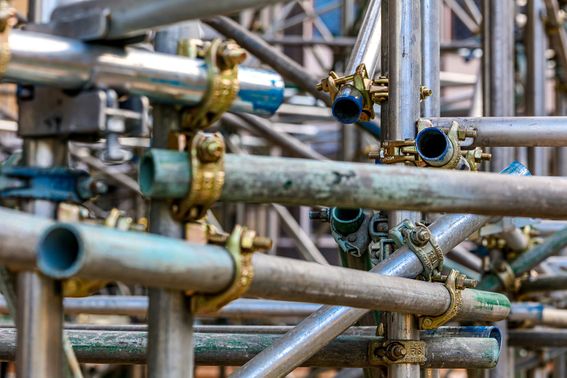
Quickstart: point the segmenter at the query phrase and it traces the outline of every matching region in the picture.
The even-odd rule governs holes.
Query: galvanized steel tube
[[[57,8],[52,15],[52,20],[63,22],[75,19],[79,16],[106,14],[109,20],[104,35],[95,39],[118,39],[138,34],[143,31],[192,19],[203,18],[221,14],[231,14],[249,8],[274,4],[281,0],[216,0],[212,2],[197,0],[170,0],[157,2],[153,0],[98,0],[94,1],[77,2]]]
[[[460,126],[476,130],[477,135],[471,142],[470,146],[489,147],[505,146],[510,147],[532,147],[541,146],[558,147],[567,145],[567,117],[465,117],[461,118],[457,117],[448,117],[444,118],[431,118],[433,126],[449,129],[453,121],[457,122]]]
[[[251,156],[238,156],[227,154],[225,162],[225,180],[221,200],[226,202],[277,203],[288,205],[314,205],[391,210],[403,209],[420,211],[520,216],[567,219],[567,198],[564,194],[567,189],[567,180],[555,177],[515,177],[485,173],[470,173],[466,172],[338,162],[320,162],[298,159]],[[167,168],[161,161],[166,159],[172,172],[185,172],[189,170],[188,160],[183,153],[160,150],[150,150],[142,160],[140,172],[141,190],[147,197],[180,198],[178,188],[189,188],[189,183],[181,183],[176,176],[164,175],[162,182],[153,174]]]
[[[538,328],[533,329],[525,329],[511,330],[509,333],[509,345],[514,346],[528,348],[564,347],[567,347],[567,330],[560,329]]]
[[[567,275],[563,275],[551,276],[545,275],[533,278],[526,281],[522,281],[519,293],[522,294],[527,294],[535,292],[540,292],[558,290],[567,290]]]
[[[129,48],[123,49],[91,45],[73,39],[17,30],[12,30],[9,37],[9,49],[10,59],[2,76],[6,80],[26,84],[43,85],[66,89],[85,89],[93,86],[108,87],[134,94],[146,96],[155,101],[176,104],[196,105],[200,102],[208,89],[207,67],[202,60],[193,59]],[[283,82],[280,76],[270,71],[238,67],[239,92],[230,110],[268,115],[275,112],[283,100]]]
[[[382,0],[370,0],[367,5],[362,24],[351,54],[347,63],[345,71],[346,75],[353,74],[356,68],[361,64],[365,64],[369,77],[373,78],[380,61],[381,33],[382,29],[381,20],[381,10]]]
[[[183,241],[135,232],[125,232],[102,227],[61,224],[52,227],[46,231],[38,247],[38,267],[45,275],[60,279],[74,277],[114,280],[151,286],[208,293],[218,292],[228,287],[233,277],[233,261],[228,252],[221,247],[193,244]],[[448,292],[443,285],[380,275],[256,253],[253,258],[254,278],[246,294],[255,297],[343,305],[391,311],[398,311],[438,316],[448,308],[451,300]],[[493,320],[505,317],[508,312],[509,301],[503,295],[492,293],[482,293],[475,290],[464,290],[463,295],[464,310],[462,316],[466,318]],[[489,309],[482,305],[488,301],[495,305]]]
[[[540,325],[557,328],[567,328],[567,310],[549,307],[539,303],[521,302],[523,303],[512,303],[511,310],[508,319],[515,321],[530,321]]]
[[[80,362],[91,363],[144,364],[146,360],[147,333],[142,331],[84,330],[67,329],[66,333]],[[195,360],[198,365],[238,366],[243,364],[282,337],[277,334],[195,333]],[[426,338],[426,367],[460,368],[464,366],[478,368],[492,368],[498,359],[499,351],[498,341],[493,338],[471,338],[465,337],[443,338]],[[339,337],[307,361],[301,366],[340,367],[372,367],[368,355],[369,342],[382,340],[376,336],[346,335]],[[0,328],[0,359],[6,361],[14,361],[16,329],[12,328]],[[223,353],[218,353],[221,344]]]

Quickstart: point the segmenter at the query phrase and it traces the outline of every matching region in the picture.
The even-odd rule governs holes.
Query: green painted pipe
[[[353,233],[357,231],[364,221],[365,217],[363,210],[359,208],[355,209],[333,208],[331,211],[331,216],[330,221],[335,230],[343,235],[347,235]]]
[[[65,330],[80,363],[89,363],[145,364],[146,360],[147,333],[142,331],[115,331],[101,329],[97,330]],[[198,365],[216,366],[240,366],[272,344],[283,335],[266,334],[196,333],[194,337],[195,360]],[[495,366],[499,356],[499,342],[493,338],[450,337],[446,338],[433,337],[426,340],[426,367],[460,368],[464,367],[491,368]],[[304,363],[303,366],[340,367],[370,367],[369,355],[369,342],[382,340],[381,338],[369,336],[345,335],[337,338]],[[0,360],[14,361],[16,346],[16,328],[0,328]]]
[[[473,173],[452,170],[418,169],[409,167],[339,162],[322,162],[304,159],[235,155],[227,154],[225,158],[225,181],[220,199],[225,202],[278,203],[286,205],[324,206],[347,208],[366,208],[386,210],[405,210],[509,216],[522,216],[544,218],[567,219],[567,179],[554,177],[521,177],[477,172]],[[141,162],[139,179],[142,193],[152,198],[183,198],[181,187],[188,191],[189,181],[186,175],[179,172],[189,172],[189,162],[185,153],[152,149],[147,152]],[[178,174],[155,174],[164,169]],[[163,161],[173,165],[163,167]]]
[[[566,228],[553,234],[547,238],[540,244],[519,256],[517,259],[510,263],[513,272],[517,276],[534,268],[540,263],[549,257],[556,254],[567,245],[567,228]],[[502,283],[498,276],[492,273],[485,276],[481,281],[477,287],[478,290],[484,290],[495,291],[502,288]]]

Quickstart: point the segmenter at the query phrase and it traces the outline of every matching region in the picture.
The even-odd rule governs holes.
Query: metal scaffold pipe
[[[449,129],[453,121],[457,122],[461,127],[466,128],[473,129],[477,134],[475,138],[471,140],[470,146],[487,147],[536,147],[538,146],[559,147],[567,145],[567,117],[486,117],[452,118],[431,118],[432,125],[436,127]],[[469,145],[467,140],[466,144]]]
[[[567,328],[567,310],[545,306],[541,303],[527,302],[523,302],[519,303],[512,303],[511,310],[508,320],[515,321],[528,321],[540,325],[550,327],[563,328]]]
[[[307,318],[303,321],[274,345],[267,349],[237,372],[235,376],[257,375],[261,376],[269,372],[275,376],[292,370],[348,328],[366,314],[367,310],[347,307],[325,306]],[[440,218],[429,227],[433,238],[436,240],[441,250],[446,254],[489,221],[489,216],[461,215],[447,215]],[[423,265],[414,252],[410,251],[408,247],[404,246],[370,271],[388,276],[415,277],[423,272]],[[511,164],[503,173],[514,175],[529,175],[527,169],[520,164]]]
[[[142,331],[116,331],[111,329],[87,330],[77,330],[69,329],[65,331],[71,342],[80,362],[89,363],[145,364],[146,360],[147,333]],[[282,335],[276,334],[208,333],[197,332],[194,337],[195,361],[197,365],[218,366],[238,366],[243,364],[279,339]],[[477,338],[471,337],[453,337],[449,338],[431,337],[424,340],[426,344],[425,353],[427,367],[448,368],[459,368],[466,365],[477,368],[491,368],[496,364],[500,352],[498,340],[490,337]],[[369,354],[369,343],[383,339],[375,336],[353,335],[346,335],[339,337],[303,364],[303,366],[336,367],[373,367]],[[16,329],[12,328],[0,328],[0,361],[14,361]],[[219,345],[222,345],[222,353],[219,353]]]
[[[202,60],[152,52],[139,49],[129,48],[124,49],[91,45],[77,40],[18,30],[12,30],[9,36],[7,45],[2,47],[9,58],[2,74],[4,80],[27,84],[49,86],[63,89],[82,90],[92,87],[111,88],[133,94],[146,96],[154,101],[175,104],[198,105],[211,89],[207,64]],[[238,67],[238,93],[231,107],[232,111],[271,115],[282,104],[284,85],[281,77],[274,72],[246,67]]]
[[[457,171],[338,162],[320,162],[302,159],[249,156],[240,156],[228,154],[225,159],[225,182],[220,200],[225,202],[278,203],[286,205],[317,205],[348,208],[367,208],[387,210],[405,210],[509,216],[522,216],[546,218],[567,219],[567,198],[564,194],[567,189],[567,180],[554,177],[515,177],[490,173],[473,173]],[[142,159],[139,176],[141,191],[149,198],[183,198],[189,187],[189,175],[178,174],[190,171],[186,153],[152,149]],[[165,172],[178,172],[176,176]]]
[[[380,62],[381,34],[382,29],[381,20],[381,6],[382,0],[371,0],[368,3],[361,27],[345,70],[345,74],[352,74],[360,64],[365,64],[369,77],[372,78]]]
[[[183,241],[152,235],[134,232],[125,232],[103,227],[58,224],[47,229],[39,243],[37,260],[40,271],[50,277],[61,279],[76,277],[95,279],[105,279],[165,288],[207,293],[217,293],[228,288],[232,281],[234,272],[233,259],[225,249],[217,246],[193,244]],[[439,315],[445,312],[451,303],[451,296],[443,285],[380,275],[255,253],[252,259],[254,277],[246,295],[263,298],[330,304],[432,315]],[[464,289],[462,318],[492,320],[504,318],[508,313],[509,302],[505,296],[494,293],[485,293]],[[488,307],[484,305],[489,302],[495,305]]]
[[[282,0],[216,0],[212,2],[206,2],[199,0],[170,0],[157,2],[153,0],[93,0],[73,3],[59,7],[53,12],[51,19],[57,23],[64,24],[83,19],[88,20],[89,15],[93,16],[100,15],[112,20],[105,25],[106,29],[99,35],[95,35],[96,39],[118,39],[138,34],[146,30],[193,19],[202,18],[223,14],[231,14],[249,8],[274,4]]]
[[[511,330],[509,333],[509,345],[513,346],[531,348],[560,347],[567,347],[567,330],[551,328],[536,328],[534,329],[525,329]]]
[[[533,278],[526,281],[522,281],[519,293],[524,294],[557,290],[567,290],[567,275],[561,275],[553,276],[549,275],[544,275]]]

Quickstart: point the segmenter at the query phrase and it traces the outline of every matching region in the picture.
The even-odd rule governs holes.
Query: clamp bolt
[[[212,138],[208,138],[199,145],[198,150],[198,155],[199,159],[203,162],[216,162],[221,158],[224,151],[224,147],[222,143],[215,139]]]
[[[399,343],[393,343],[389,344],[386,350],[386,354],[387,358],[393,361],[397,361],[403,358],[407,355],[407,351],[403,344]]]
[[[429,230],[427,228],[423,227],[418,227],[412,231],[410,235],[411,241],[417,245],[422,246],[429,242],[431,238],[431,234]]]

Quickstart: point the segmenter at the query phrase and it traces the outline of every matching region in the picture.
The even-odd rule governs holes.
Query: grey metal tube
[[[519,321],[531,321],[537,324],[549,327],[560,328],[567,328],[567,310],[548,307],[540,303],[513,303],[511,307],[510,315],[508,316],[508,320]]]
[[[381,34],[382,29],[381,24],[381,10],[382,0],[369,0],[361,27],[345,70],[345,74],[352,74],[359,65],[364,63],[370,78],[374,76],[380,60]]]
[[[146,360],[147,333],[142,331],[76,330],[65,330],[81,363],[145,364]],[[282,337],[276,334],[195,333],[195,360],[198,365],[238,366],[243,364]],[[498,342],[493,338],[478,338],[457,337],[448,339],[434,338],[426,339],[426,367],[459,368],[465,366],[479,368],[489,368],[495,365],[499,353]],[[338,338],[302,365],[305,366],[336,367],[372,367],[368,358],[369,342],[382,339],[377,337],[367,336],[346,335]],[[12,328],[0,328],[0,359],[6,361],[14,361],[15,338],[16,330]],[[223,353],[218,352],[221,344]]]
[[[522,282],[520,289],[520,294],[526,294],[534,292],[538,292],[558,290],[567,290],[567,276],[559,275],[557,276],[539,276],[533,279],[528,280]]]
[[[94,0],[83,2],[73,3],[56,9],[52,15],[52,20],[63,22],[74,19],[79,15],[96,15],[108,13],[107,18],[112,20],[108,23],[103,37],[107,39],[117,39],[138,34],[143,31],[192,19],[203,18],[221,14],[232,14],[247,8],[270,5],[276,3],[281,0],[217,0],[213,2],[205,2],[198,0],[170,0],[157,2],[153,0]],[[95,39],[103,39],[99,37]]]
[[[435,0],[423,0],[421,3],[421,27],[422,73],[422,85],[426,86],[432,91],[432,95],[421,103],[422,115],[426,117],[436,117],[440,116],[441,95],[440,84],[440,27],[441,1]]]
[[[307,318],[275,344],[263,352],[234,374],[235,377],[256,376],[262,376],[267,372],[284,374],[300,364],[365,315],[369,311],[362,309],[343,307],[325,306]],[[447,215],[439,219],[430,226],[431,233],[436,239],[442,251],[446,253],[452,249],[485,224],[491,218],[471,215]],[[373,268],[371,272],[378,273],[388,276],[415,277],[423,272],[423,267],[417,256],[406,247],[403,247],[386,260]],[[513,165],[508,173],[515,175],[526,175],[530,173],[517,165]]]
[[[108,87],[147,97],[158,102],[192,105],[199,103],[208,89],[207,68],[202,60],[193,59],[129,48],[123,49],[89,45],[77,40],[18,30],[12,30],[9,37],[9,46],[10,60],[3,75],[5,80],[38,85],[44,85],[66,89],[82,89],[94,86]],[[238,67],[239,92],[230,110],[242,112],[251,112],[265,115],[274,113],[283,100],[283,82],[280,76],[270,71]]]
[[[250,156],[238,156],[227,154],[225,161],[225,180],[221,200],[227,202],[278,203],[288,205],[318,205],[351,208],[369,208],[389,210],[405,209],[418,211],[520,216],[560,219],[566,219],[567,215],[563,209],[567,204],[567,198],[563,195],[567,187],[567,180],[555,177],[515,177],[485,173],[471,173],[456,171],[430,170],[391,166],[335,162],[320,162],[298,159]],[[160,159],[166,155],[175,159],[177,163],[169,166],[177,172],[188,171],[188,161],[183,153],[160,150],[150,150],[142,160],[140,176],[141,190],[148,197],[172,198],[180,187],[187,188],[189,183],[183,184],[177,181],[177,177],[163,175],[163,181],[159,182],[156,173],[161,171]],[[447,197],[446,192],[454,193]]]
[[[474,147],[495,147],[499,146],[516,147],[532,147],[541,146],[558,147],[567,145],[567,117],[484,117],[456,118],[430,118],[434,126],[448,129],[454,120],[463,127],[475,129],[478,135],[470,145]]]
[[[228,287],[232,280],[233,268],[232,257],[221,247],[193,244],[183,241],[133,232],[123,232],[103,227],[61,224],[52,227],[46,231],[38,247],[38,267],[45,275],[61,279],[76,276],[86,278],[114,280],[133,283],[143,283],[150,286],[210,293],[218,292]],[[345,305],[391,311],[398,311],[432,315],[439,315],[447,309],[451,300],[448,292],[443,285],[380,275],[302,261],[259,254],[253,255],[254,278],[246,295],[263,298]],[[467,290],[463,293],[464,317],[478,319],[499,319],[507,315],[509,302],[503,295],[492,293],[481,293],[474,290]],[[491,308],[486,308],[479,304],[491,301],[496,304]]]
[[[513,346],[529,348],[560,347],[567,347],[567,330],[561,329],[537,328],[536,329],[524,330],[511,330],[509,333],[509,344]]]
[[[483,76],[483,116],[514,116],[514,42],[513,36],[514,26],[514,0],[482,0],[482,6],[483,17],[482,30],[483,54],[482,58]],[[491,149],[492,156],[491,165],[493,171],[499,171],[513,159],[513,149],[507,148]]]

